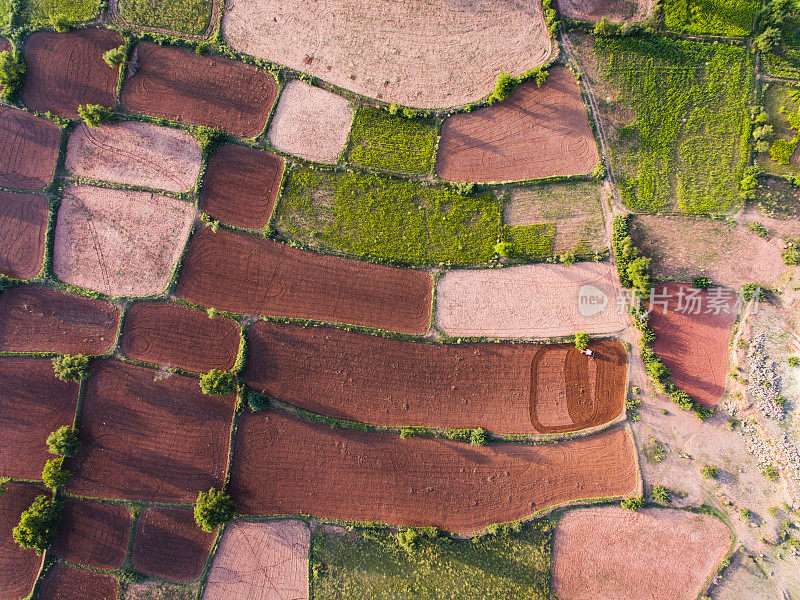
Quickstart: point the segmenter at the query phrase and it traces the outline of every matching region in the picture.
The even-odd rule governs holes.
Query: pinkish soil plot
[[[55,123],[47,119],[32,115],[24,111],[0,105],[0,186],[21,190],[39,190],[45,188],[53,178],[60,141],[61,130]]]
[[[613,22],[630,21],[639,21],[650,15],[655,4],[654,0],[557,0],[558,7],[562,14],[570,19],[595,22],[604,17]]]
[[[16,193],[0,191],[0,273],[19,279],[29,279],[35,277],[40,270],[45,252],[46,233],[49,217],[49,205],[46,198],[38,195]]]

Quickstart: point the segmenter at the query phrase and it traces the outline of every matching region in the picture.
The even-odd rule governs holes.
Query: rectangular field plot
[[[67,499],[64,504],[56,538],[54,544],[54,551],[58,557],[71,563],[98,569],[113,570],[121,566],[126,558],[132,526],[132,517],[129,507],[119,504],[83,501],[74,499]]]
[[[168,2],[157,0],[112,0],[119,15],[125,22],[141,26],[162,29],[194,35],[201,35],[205,33],[211,23],[213,11],[213,0],[172,0]]]
[[[61,130],[55,123],[47,119],[35,116],[24,111],[0,105],[0,186],[21,190],[39,190],[45,188],[53,178],[60,142]]]
[[[315,413],[348,420],[388,426],[421,426],[450,429],[482,427],[497,434],[525,434],[563,432],[599,425],[618,417],[623,410],[626,358],[623,348],[615,342],[593,343],[594,357],[590,359],[571,346],[522,344],[442,344],[400,341],[325,327],[306,327],[261,321],[249,329],[249,358],[245,378],[249,386],[281,401]],[[539,367],[546,364],[551,366],[546,374]]]
[[[118,597],[119,581],[112,576],[97,572],[75,568],[62,563],[56,563],[43,578],[38,588],[38,600],[55,600],[83,598],[95,600],[114,600]]]
[[[774,135],[767,137],[769,149],[758,154],[758,163],[765,172],[777,176],[784,177],[790,180],[796,176],[800,176],[800,117],[800,87],[795,87],[772,82],[769,87],[764,90],[763,99],[764,108],[769,117],[767,125],[773,127]]]
[[[22,16],[30,25],[51,27],[51,17],[61,17],[69,24],[89,21],[96,18],[100,10],[101,0],[25,0],[22,4]]]
[[[752,29],[754,19],[761,3],[756,0],[664,0],[664,18],[667,28],[694,34],[707,34],[744,37],[748,35]]]
[[[207,227],[195,232],[185,256],[175,293],[183,299],[200,305],[238,313],[315,320],[365,326],[413,334],[423,334],[429,329],[432,297],[432,276],[425,271],[390,267],[308,252],[258,236],[223,230],[214,232]]]
[[[225,476],[229,449],[229,437],[235,401],[233,396],[208,396],[201,393],[198,379],[155,371],[150,369],[110,360],[93,363],[81,416],[80,433],[84,447],[69,463],[73,476],[68,488],[71,493],[92,497],[171,502],[194,502],[199,491],[221,486]]]
[[[31,279],[39,273],[44,259],[46,236],[49,219],[49,204],[46,198],[38,195],[0,191],[0,273],[16,279]]]
[[[258,413],[245,413],[239,421],[230,492],[241,513],[265,515],[299,514],[355,521],[376,521],[399,525],[435,526],[460,533],[476,532],[493,523],[514,521],[560,504],[585,499],[622,496],[636,492],[639,487],[637,458],[631,434],[624,428],[611,429],[592,436],[545,445],[493,444],[481,447],[448,440],[425,438],[402,439],[398,436],[338,429],[272,410]]]

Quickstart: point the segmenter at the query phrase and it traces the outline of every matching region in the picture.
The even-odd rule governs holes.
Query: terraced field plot
[[[752,30],[754,20],[760,6],[759,2],[752,0],[664,0],[664,16],[665,24],[669,28],[694,34],[711,34],[744,37]]]
[[[46,198],[36,195],[0,191],[0,273],[19,279],[28,279],[36,276],[41,268],[45,252],[45,239],[49,216],[49,204]]]
[[[53,178],[60,140],[60,128],[52,121],[32,115],[24,111],[0,105],[0,186],[21,190],[39,190],[45,188]]]
[[[131,530],[132,518],[129,508],[123,505],[66,499],[54,546],[55,554],[63,560],[88,567],[105,570],[113,570],[121,567],[126,557]]]
[[[764,91],[763,102],[764,107],[769,116],[768,125],[774,127],[774,135],[768,136],[769,150],[758,154],[758,163],[766,173],[791,179],[795,176],[800,176],[800,123],[800,88],[772,82]]]
[[[217,16],[213,0],[173,0],[169,2],[161,2],[157,0],[112,0],[111,9],[116,17],[126,23],[159,30],[194,35],[200,35],[204,34]]]
[[[45,575],[38,590],[38,599],[43,600],[63,600],[76,598],[98,600],[115,600],[118,594],[119,584],[118,580],[110,576],[96,572],[74,568],[58,562]]]
[[[46,490],[43,486],[24,483],[9,482],[3,486],[5,491],[0,497],[0,597],[4,600],[15,600],[26,597],[32,589],[43,559],[31,551],[21,549],[13,540],[12,531],[19,521],[21,513],[29,507],[37,496],[45,494]]]

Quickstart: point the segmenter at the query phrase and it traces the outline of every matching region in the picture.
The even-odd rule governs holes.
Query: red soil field
[[[120,348],[125,355],[131,358],[168,367],[174,367],[195,372],[206,372],[211,369],[228,370],[233,367],[239,350],[240,340],[238,323],[221,315],[211,319],[206,312],[178,304],[167,302],[137,302],[129,307],[125,315],[120,341]]]
[[[93,362],[80,424],[82,448],[70,462],[73,477],[67,489],[74,494],[93,497],[170,502],[194,502],[199,491],[221,486],[224,480],[229,450],[229,436],[236,396],[207,396],[201,393],[198,379],[161,372],[112,360]]]
[[[74,419],[79,385],[60,381],[54,377],[51,360],[43,358],[1,357],[0,362],[0,476],[6,475],[24,479],[39,479],[45,462],[52,457],[47,448],[46,439],[51,432],[64,425],[71,425]]]
[[[53,178],[59,148],[61,129],[53,122],[10,107],[0,106],[0,186],[21,190],[37,190],[45,188]]]
[[[580,91],[574,76],[566,67],[551,68],[548,81],[539,89],[533,81],[521,84],[501,103],[447,118],[443,123],[436,161],[436,174],[448,181],[493,182],[513,181],[589,173],[600,160]]]
[[[196,580],[201,575],[217,535],[203,531],[195,524],[192,510],[180,508],[149,508],[138,518],[131,558],[133,566],[140,573],[179,582],[186,583]]]
[[[246,412],[239,422],[230,491],[239,512],[264,515],[298,514],[358,521],[378,521],[395,525],[434,526],[460,533],[477,532],[492,523],[513,521],[567,502],[631,494],[639,489],[638,464],[632,437],[627,428],[613,428],[592,436],[543,445],[493,444],[481,447],[432,437],[403,439],[393,435],[332,428],[316,422],[308,421],[274,410],[259,413]]]
[[[186,252],[175,293],[181,298],[200,305],[238,313],[326,321],[373,327],[413,334],[423,334],[429,329],[433,283],[431,275],[425,271],[390,267],[304,251],[274,241],[243,233],[203,228],[195,233]]]
[[[7,484],[4,492],[0,497],[0,600],[16,600],[27,597],[32,588],[42,562],[42,557],[37,556],[34,551],[21,549],[13,539],[12,533],[19,521],[22,512],[29,508],[35,498],[41,494],[49,495],[49,491],[40,485],[13,482]]]
[[[266,226],[271,216],[280,187],[284,166],[284,159],[272,153],[235,145],[226,145],[219,148],[209,160],[200,194],[200,208],[216,219],[232,225],[250,229],[260,229]]]
[[[656,339],[653,345],[655,351],[669,369],[676,385],[704,406],[715,406],[724,393],[727,370],[728,345],[736,315],[735,305],[738,294],[724,288],[713,288],[708,291],[694,290],[690,285],[671,283],[656,286],[656,293],[669,294],[666,315],[662,306],[656,305],[650,315],[649,324],[656,334]],[[715,315],[714,299],[718,293],[725,294],[724,309]],[[695,294],[700,299],[699,314],[690,314],[696,309],[689,301],[689,294]],[[676,311],[680,307],[689,308],[683,312]]]
[[[106,570],[114,570],[122,565],[126,557],[131,530],[132,518],[129,509],[123,505],[67,499],[64,504],[61,520],[53,548],[58,557],[75,564]]]
[[[50,352],[68,354],[100,355],[110,351],[115,341],[119,318],[119,310],[115,305],[102,301],[65,293],[59,290],[37,285],[21,285],[0,293],[0,351],[13,352]]]
[[[41,196],[0,191],[0,273],[19,279],[29,279],[37,275],[41,267],[45,251],[46,232],[49,218],[49,205],[47,199]]]
[[[255,137],[263,131],[278,92],[278,83],[273,75],[256,67],[218,56],[202,56],[182,49],[158,46],[151,43],[142,43],[135,50],[132,62],[135,67],[124,85],[121,97],[122,106],[130,111],[184,122],[188,124],[214,127],[243,138]]]
[[[122,44],[123,40],[119,33],[104,29],[86,29],[67,33],[37,32],[25,41],[24,52],[27,73],[21,99],[28,108],[40,112],[51,112],[62,117],[77,118],[79,105],[94,104],[110,107],[114,104],[119,76],[119,70],[106,64],[102,57],[105,52]]]
[[[43,579],[38,591],[38,600],[117,600],[119,584],[118,580],[110,576],[91,571],[74,568],[63,564],[57,563],[51,568]]]
[[[396,426],[419,425],[440,428],[462,428],[481,427],[498,434],[536,433],[574,430],[603,423],[621,414],[624,398],[626,355],[617,342],[602,342],[592,345],[596,355],[590,362],[599,364],[602,373],[599,398],[587,394],[582,400],[568,395],[570,377],[564,368],[564,355],[584,355],[566,350],[564,346],[504,343],[439,344],[401,341],[324,327],[307,327],[260,321],[249,330],[249,358],[245,378],[248,385],[281,401],[320,414],[378,425]],[[569,400],[570,420],[556,428],[541,425],[549,417],[532,414],[531,409],[550,411],[550,406],[537,406],[535,382],[537,378],[536,366],[543,356],[561,355],[560,381],[554,383]],[[579,361],[579,374],[587,378],[590,359]]]

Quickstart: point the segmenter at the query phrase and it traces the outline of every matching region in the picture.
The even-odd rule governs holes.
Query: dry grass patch
[[[652,12],[656,2],[652,0],[558,0],[557,4],[562,15],[570,19],[595,22],[604,17],[613,22],[632,21],[640,21],[646,19]]]

